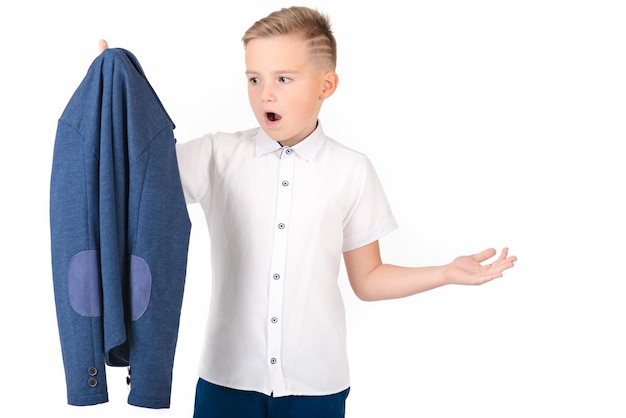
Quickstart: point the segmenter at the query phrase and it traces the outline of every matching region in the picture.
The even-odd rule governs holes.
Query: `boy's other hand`
[[[446,274],[449,283],[469,285],[478,285],[503,276],[503,271],[510,268],[514,267],[514,264],[517,260],[517,256],[508,256],[508,248],[505,247],[502,251],[500,256],[494,261],[488,264],[482,265],[483,262],[496,255],[496,250],[492,248],[473,255],[458,257],[446,266]]]

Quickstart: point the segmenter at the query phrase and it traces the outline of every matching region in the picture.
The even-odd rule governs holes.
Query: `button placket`
[[[275,391],[285,391],[285,385],[280,364],[280,360],[282,352],[282,314],[284,283],[284,273],[287,254],[287,240],[291,210],[294,165],[295,157],[291,148],[283,148],[280,155],[279,170],[277,184],[277,200],[275,218],[275,230],[273,243],[269,285],[268,330],[268,340],[267,353],[270,370],[272,386]]]

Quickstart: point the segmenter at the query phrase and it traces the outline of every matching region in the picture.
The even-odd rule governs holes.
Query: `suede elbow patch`
[[[75,312],[83,316],[90,317],[97,317],[102,315],[102,289],[100,284],[101,280],[99,254],[97,250],[86,250],[75,255],[70,262],[68,274],[68,289],[70,305]]]
[[[145,312],[147,310],[150,299],[152,283],[152,278],[150,269],[147,263],[143,258],[134,255],[131,256],[130,275],[130,284],[129,288],[130,294],[130,319],[133,321],[138,320]]]
[[[70,262],[68,274],[68,283],[69,303],[73,310],[81,316],[90,317],[97,317],[102,316],[102,302],[103,296],[102,291],[99,252],[95,250],[86,250],[75,255]],[[152,284],[152,277],[150,269],[147,263],[143,258],[136,256],[131,256],[130,262],[129,295],[128,299],[130,303],[128,312],[132,321],[138,320],[147,310],[150,299]]]

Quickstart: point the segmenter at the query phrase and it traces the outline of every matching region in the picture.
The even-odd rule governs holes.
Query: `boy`
[[[516,258],[505,249],[493,263],[481,265],[497,253],[493,249],[455,259],[447,265],[411,268],[382,264],[377,240],[397,227],[376,173],[367,157],[342,145],[325,135],[318,117],[323,102],[335,92],[338,82],[335,40],[327,17],[307,7],[283,8],[254,23],[243,35],[249,102],[260,127],[236,133],[215,133],[177,145],[179,169],[187,203],[201,203],[211,236],[212,298],[197,386],[194,417],[331,417],[344,417],[349,385],[344,309],[337,281],[342,254],[350,284],[356,295],[363,300],[397,299],[448,284],[478,285],[502,276],[503,271],[513,266]]]

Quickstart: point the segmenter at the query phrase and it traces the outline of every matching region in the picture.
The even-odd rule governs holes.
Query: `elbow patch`
[[[83,316],[90,317],[97,317],[102,315],[102,293],[99,255],[97,250],[86,250],[75,255],[70,262],[68,274],[68,283],[69,301],[71,306],[74,311]]]
[[[150,269],[147,263],[143,258],[133,255],[131,257],[130,274],[130,282],[129,286],[130,296],[130,319],[133,321],[138,320],[145,312],[147,310],[150,299],[152,283],[152,278]]]
[[[90,317],[97,317],[102,316],[102,302],[103,298],[99,254],[98,250],[87,250],[77,254],[71,259],[68,272],[68,283],[69,303],[73,310],[81,316]],[[150,299],[152,284],[152,277],[150,269],[147,263],[143,258],[136,256],[131,256],[130,262],[129,295],[129,314],[132,321],[138,320],[147,310]]]

